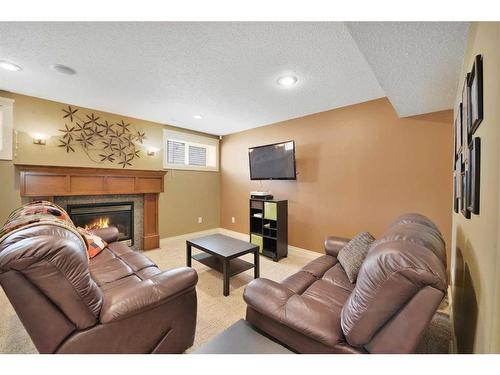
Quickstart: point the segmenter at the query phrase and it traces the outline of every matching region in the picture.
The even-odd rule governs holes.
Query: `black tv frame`
[[[293,140],[290,140],[286,141],[278,142],[274,143],[265,145],[257,146],[248,148],[248,158],[249,166],[250,180],[296,180],[297,178],[296,162],[295,153],[295,141]],[[273,146],[280,144],[290,143],[288,142],[293,142],[293,157],[294,177],[290,177],[268,178],[253,178],[252,175],[251,171],[250,154],[250,150],[266,147]]]

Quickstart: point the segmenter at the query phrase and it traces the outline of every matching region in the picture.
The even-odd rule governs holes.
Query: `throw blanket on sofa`
[[[44,225],[48,224],[62,227],[76,234],[82,241],[86,249],[87,247],[86,242],[74,225],[66,211],[62,208],[54,203],[47,201],[34,201],[20,207],[12,212],[4,225],[0,230],[0,243],[9,235],[24,228],[40,225]]]

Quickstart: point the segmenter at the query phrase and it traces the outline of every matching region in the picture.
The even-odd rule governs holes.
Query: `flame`
[[[85,224],[85,229],[88,230],[104,228],[107,228],[109,225],[109,217],[99,217],[97,220],[90,224],[86,225]]]

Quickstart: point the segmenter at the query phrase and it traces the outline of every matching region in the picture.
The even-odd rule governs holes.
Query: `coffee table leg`
[[[257,249],[254,253],[254,279],[256,279],[260,277],[260,257],[259,252]]]
[[[223,294],[224,296],[228,296],[229,294],[229,277],[230,279],[229,272],[229,268],[230,268],[229,264],[229,260],[225,259],[223,261]]]
[[[192,265],[192,252],[191,245],[187,243],[186,244],[186,263],[187,267],[191,267]]]

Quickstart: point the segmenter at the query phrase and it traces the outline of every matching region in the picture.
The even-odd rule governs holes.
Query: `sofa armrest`
[[[92,229],[91,232],[92,233],[103,239],[103,240],[109,244],[110,243],[115,242],[118,240],[119,236],[119,232],[117,228],[112,226],[113,227],[102,228],[96,229]]]
[[[247,305],[258,311],[279,321],[284,310],[284,306],[290,297],[295,294],[291,290],[276,282],[265,278],[259,278],[250,282],[248,286],[245,289],[243,297]]]
[[[351,239],[340,237],[334,236],[330,236],[328,237],[327,237],[324,243],[325,250],[326,254],[332,256],[337,257],[337,256],[339,252],[350,240]]]
[[[124,319],[155,307],[167,301],[181,293],[194,288],[198,280],[198,275],[193,268],[183,267],[162,272],[129,288],[121,288],[116,291],[110,291],[109,295],[105,296],[100,315],[100,320],[103,324]]]

